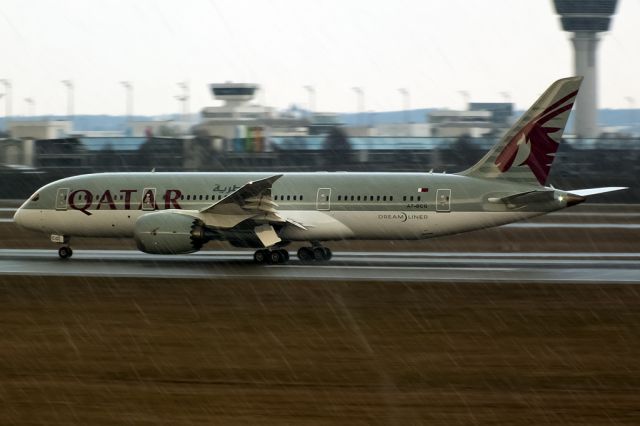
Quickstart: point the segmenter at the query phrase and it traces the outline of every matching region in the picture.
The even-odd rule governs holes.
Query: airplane
[[[258,263],[283,263],[290,259],[285,247],[292,242],[307,242],[297,252],[298,259],[305,262],[330,260],[333,252],[322,243],[339,240],[406,240],[423,239],[492,227],[538,216],[582,203],[589,196],[628,188],[608,187],[564,191],[545,185],[569,115],[583,77],[569,77],[554,82],[483,158],[470,168],[458,174],[321,172],[299,173],[155,173],[104,173],[80,175],[55,181],[39,189],[15,213],[14,222],[21,227],[49,234],[52,242],[60,244],[59,258],[68,259],[74,254],[69,244],[72,237],[102,237],[133,238],[141,252],[156,254],[184,254],[197,252],[210,240],[224,240],[236,247],[255,248],[254,261]]]

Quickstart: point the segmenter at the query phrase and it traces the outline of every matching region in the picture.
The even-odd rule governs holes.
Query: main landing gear
[[[315,261],[319,262],[324,261],[329,261],[332,257],[332,251],[327,247],[319,245],[315,245],[310,247],[302,247],[298,250],[297,255],[300,260],[304,262],[310,262]]]
[[[327,247],[318,244],[308,247],[301,247],[297,253],[298,258],[303,262],[320,262],[329,261],[332,257],[332,251]],[[262,264],[275,264],[286,263],[289,259],[289,254],[287,250],[283,249],[259,249],[254,254],[254,262]]]
[[[63,244],[58,250],[59,257],[62,259],[67,259],[73,256],[73,251],[69,245],[70,239],[68,236],[51,234],[50,239],[53,243]]]
[[[254,254],[254,261],[257,263],[264,263],[275,264],[284,263],[288,261],[290,256],[286,249],[276,249],[272,250],[266,249],[259,249]]]

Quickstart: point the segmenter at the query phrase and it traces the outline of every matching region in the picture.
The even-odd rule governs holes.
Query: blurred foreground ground
[[[431,424],[509,424],[634,425],[640,423],[638,396],[640,389],[640,291],[634,286],[603,285],[431,284],[388,282],[245,282],[202,280],[113,280],[105,278],[31,278],[0,276],[0,424]]]

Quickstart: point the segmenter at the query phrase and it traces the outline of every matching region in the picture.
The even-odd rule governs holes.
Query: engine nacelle
[[[186,215],[171,212],[163,211],[143,215],[136,221],[134,229],[134,237],[139,250],[146,253],[157,254],[183,254],[197,252],[209,240],[205,235],[206,228],[200,220]]]

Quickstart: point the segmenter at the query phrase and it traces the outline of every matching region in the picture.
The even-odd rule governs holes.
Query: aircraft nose
[[[28,214],[28,212],[23,208],[18,208],[13,217],[14,223],[20,227],[27,229],[37,229],[37,223],[35,223],[33,219],[34,219],[33,215]]]
[[[24,216],[23,212],[21,208],[18,208],[15,213],[13,217],[13,222],[19,226],[24,227],[23,220],[24,222]]]

